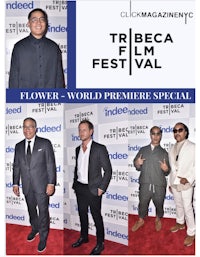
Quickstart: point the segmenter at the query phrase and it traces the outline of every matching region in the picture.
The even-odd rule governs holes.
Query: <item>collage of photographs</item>
[[[6,89],[5,97],[4,190],[5,250],[2,254],[15,256],[46,255],[88,255],[173,256],[177,255],[198,256],[199,252],[197,242],[198,234],[196,230],[197,224],[198,202],[196,188],[196,173],[195,164],[197,135],[196,118],[197,107],[196,102],[196,25],[197,8],[195,0],[49,0],[6,0],[4,4],[5,64],[4,72]]]

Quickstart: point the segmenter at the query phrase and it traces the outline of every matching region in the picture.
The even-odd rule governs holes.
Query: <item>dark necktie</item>
[[[30,145],[31,141],[28,141],[27,154],[27,160],[29,165],[30,165],[31,157],[31,150]]]

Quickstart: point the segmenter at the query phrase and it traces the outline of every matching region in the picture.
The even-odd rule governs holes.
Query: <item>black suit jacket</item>
[[[92,194],[97,195],[98,195],[98,188],[102,189],[105,192],[110,182],[112,175],[112,168],[109,157],[108,152],[105,146],[101,144],[97,143],[93,141],[91,145],[89,160],[88,173],[88,185],[90,190]],[[77,180],[78,178],[77,174],[78,162],[78,155],[80,150],[80,146],[76,148],[76,164],[74,174],[74,182],[72,188],[76,189]],[[102,167],[104,171],[104,172],[103,176],[102,174]]]
[[[21,40],[16,43],[13,49],[11,61],[10,73],[9,78],[9,88],[63,88],[65,87],[62,63],[62,59],[61,52],[57,44],[53,41],[45,37],[38,39],[34,38],[31,34],[29,36]]]
[[[30,168],[26,159],[25,148],[25,139],[15,145],[15,152],[13,168],[13,185],[20,185],[20,177],[22,182],[22,189],[25,196],[28,192],[31,184],[33,191],[40,193],[45,193],[46,191],[47,184],[56,184],[56,169],[55,158],[53,148],[51,142],[47,139],[36,136],[31,158]]]

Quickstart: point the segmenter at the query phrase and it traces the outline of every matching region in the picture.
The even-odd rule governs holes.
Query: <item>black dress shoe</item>
[[[38,245],[38,252],[42,252],[45,251],[46,247],[46,241],[40,241]]]
[[[33,229],[27,237],[27,241],[30,242],[34,240],[35,238],[39,233],[38,231],[33,231]]]
[[[91,255],[100,255],[101,253],[104,249],[104,243],[98,243],[95,247],[90,254]]]
[[[81,246],[83,243],[88,243],[89,241],[90,240],[80,237],[76,242],[72,244],[72,246],[73,248]]]

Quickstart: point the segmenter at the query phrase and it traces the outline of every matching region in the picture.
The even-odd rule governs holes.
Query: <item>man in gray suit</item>
[[[11,61],[10,73],[9,78],[9,88],[64,88],[65,86],[63,70],[62,63],[62,59],[61,52],[58,45],[53,41],[45,37],[47,31],[48,25],[48,18],[46,12],[40,8],[36,8],[31,11],[28,16],[28,22],[27,24],[31,32],[29,36],[21,40],[16,43],[13,49]]]
[[[19,184],[20,186],[20,178],[22,183],[22,190],[25,197],[28,209],[29,217],[32,230],[26,240],[30,242],[33,241],[39,232],[40,240],[38,247],[38,252],[42,252],[46,249],[46,245],[49,229],[49,197],[54,194],[56,182],[56,168],[54,152],[51,142],[47,139],[36,136],[37,125],[36,122],[33,118],[27,117],[23,123],[23,131],[25,139],[15,145],[15,151],[13,169],[13,191],[16,196],[20,196]],[[38,206],[39,212],[37,210]]]
[[[75,191],[77,199],[79,216],[80,218],[81,227],[80,238],[76,242],[72,244],[72,247],[78,247],[84,243],[88,243],[88,207],[90,207],[91,214],[93,218],[96,227],[96,231],[97,243],[90,255],[99,255],[104,249],[104,228],[103,219],[101,213],[101,209],[102,195],[106,190],[110,182],[112,174],[112,169],[109,157],[107,150],[105,146],[96,142],[92,140],[92,137],[94,129],[93,125],[90,121],[86,120],[82,120],[78,126],[79,132],[79,136],[82,142],[80,146],[76,148],[76,163],[74,177],[74,182],[72,187]],[[102,173],[102,168],[103,170],[103,176]]]

